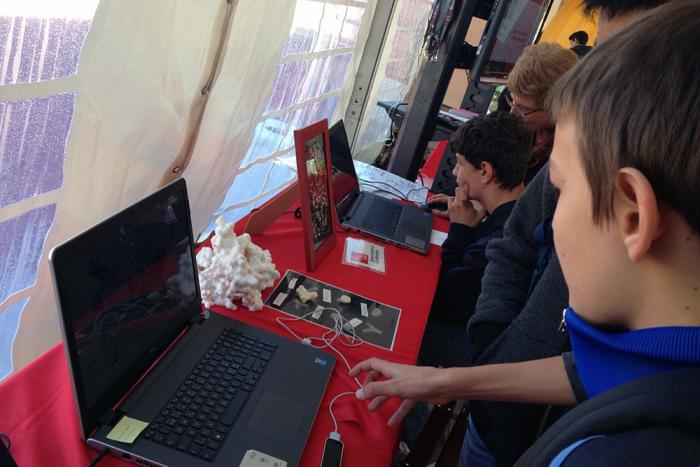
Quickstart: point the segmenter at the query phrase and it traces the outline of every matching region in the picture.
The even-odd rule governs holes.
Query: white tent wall
[[[284,0],[290,5],[283,15],[277,10],[283,9],[282,2],[276,0],[269,11],[264,11],[257,2],[253,11],[243,11],[243,2],[239,5],[225,61],[207,108],[200,136],[190,165],[184,173],[192,192],[193,227],[196,234],[202,232],[211,222],[218,208],[227,209],[226,205],[222,206],[221,187],[229,188],[236,175],[262,160],[278,159],[288,148],[282,147],[270,157],[263,157],[241,167],[241,160],[249,146],[257,123],[266,118],[265,109],[281,62],[289,63],[294,57],[282,57],[282,51],[289,35],[295,1]],[[354,1],[332,0],[336,4],[362,5],[365,10],[357,35],[357,45],[346,70],[337,105],[329,121],[333,122],[343,116],[351,96],[354,79],[360,63],[362,49],[370,32],[371,20],[377,1],[371,1],[364,4]],[[270,16],[285,16],[286,22],[275,26],[279,32],[276,38],[265,32],[250,31],[243,25],[266,21]],[[264,179],[260,179],[252,189],[250,198],[234,200],[236,204],[245,204],[251,209],[267,192]],[[305,101],[294,102],[287,108],[272,113],[283,116],[317,99],[313,97]],[[312,60],[329,55],[330,50],[302,54],[303,60]],[[241,75],[241,69],[257,68],[259,73]],[[216,183],[219,189],[213,190],[208,186]],[[268,58],[261,63],[261,55],[274,58]],[[290,132],[295,128],[290,126],[286,129]],[[229,154],[237,154],[233,160]],[[267,45],[257,44],[267,41]],[[282,20],[275,17],[274,22]]]
[[[356,159],[371,163],[379,153],[389,135],[390,120],[385,110],[375,105],[379,101],[389,101],[404,102],[408,100],[411,86],[425,60],[419,52],[433,0],[396,0],[393,19],[390,23],[385,42],[376,67],[367,101],[369,103],[361,120],[353,149]]]
[[[228,2],[223,0],[101,0],[81,53],[78,71],[74,76],[36,83],[0,86],[0,102],[41,97],[60,92],[75,92],[75,108],[66,149],[63,184],[61,188],[0,209],[0,222],[20,215],[35,207],[56,203],[55,219],[44,244],[34,285],[11,295],[0,307],[0,314],[22,302],[24,307],[12,350],[13,370],[21,368],[60,340],[58,320],[47,259],[50,248],[156,189],[183,148],[192,123],[191,110],[202,98],[201,89],[208,76],[219,39]],[[195,232],[200,232],[210,221],[214,212],[221,204],[251,141],[256,124],[261,119],[289,33],[297,0],[240,0],[236,7],[218,76],[208,100],[191,158],[183,173],[188,182]],[[358,33],[356,50],[348,68],[335,112],[336,117],[342,116],[350,98],[352,84],[377,1],[328,0],[337,4],[362,5],[366,10]]]
[[[212,43],[212,34],[225,2],[199,2],[195,0],[153,0],[146,2],[135,0],[103,0],[99,4],[81,54],[78,72],[64,84],[76,92],[74,115],[66,148],[63,186],[51,196],[56,204],[56,215],[39,262],[36,286],[26,291],[31,297],[23,312],[13,349],[14,369],[20,368],[60,340],[58,320],[47,259],[50,248],[156,189],[162,175],[179,149],[185,133],[189,107],[199,92],[198,85],[204,72]],[[28,85],[26,90],[41,92],[40,87]]]

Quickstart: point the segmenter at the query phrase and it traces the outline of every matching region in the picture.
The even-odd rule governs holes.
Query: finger
[[[447,211],[438,210],[434,209],[435,210],[432,210],[433,215],[437,216],[438,217],[448,218],[449,220],[449,215]]]
[[[379,396],[397,396],[395,387],[391,380],[368,383],[356,391],[356,396],[358,400],[367,400]]]
[[[377,409],[389,399],[389,397],[385,396],[378,396],[373,399],[372,400],[368,406],[368,410],[373,411]]]
[[[367,375],[364,381],[364,384],[367,384],[376,380],[381,376],[381,374],[373,370],[371,370]]]
[[[416,405],[417,401],[412,399],[405,399],[400,405],[396,412],[391,416],[387,422],[388,426],[393,426],[399,423],[412,409]]]
[[[354,377],[358,376],[361,373],[366,372],[372,370],[378,371],[381,373],[385,373],[382,371],[383,365],[382,365],[383,361],[376,358],[371,358],[359,363],[349,371],[349,376]]]
[[[444,201],[448,197],[444,194],[443,194],[439,193],[441,194],[436,194],[430,195],[427,199],[428,202],[433,202],[433,201],[437,202]]]

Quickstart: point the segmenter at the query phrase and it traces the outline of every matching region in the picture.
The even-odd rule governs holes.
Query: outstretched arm
[[[367,372],[364,386],[356,392],[359,400],[371,400],[368,410],[375,410],[391,396],[403,399],[402,403],[388,421],[389,426],[401,421],[417,401],[422,400],[438,404],[457,399],[503,401],[559,405],[574,405],[576,400],[564,366],[563,358],[561,356],[525,362],[479,366],[474,367],[441,369],[430,367],[419,367],[394,363],[374,358],[363,361],[351,370],[350,375],[354,377]]]

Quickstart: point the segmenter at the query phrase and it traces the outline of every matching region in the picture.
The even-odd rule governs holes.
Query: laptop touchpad
[[[399,229],[405,236],[403,240],[408,243],[414,246],[421,248],[424,246],[424,240],[426,233],[426,229],[424,226],[414,223],[410,221],[403,221],[400,226]]]
[[[248,423],[248,427],[260,433],[285,442],[296,442],[302,422],[306,413],[306,407],[298,402],[290,400],[270,391],[265,391],[259,401]]]

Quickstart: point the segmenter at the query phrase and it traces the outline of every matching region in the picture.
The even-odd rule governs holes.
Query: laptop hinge
[[[189,326],[191,327],[196,324],[202,324],[205,320],[209,318],[211,313],[209,309],[205,309],[198,313],[194,313],[189,317],[188,322]]]
[[[118,409],[116,411],[110,409],[103,414],[99,419],[99,422],[104,425],[114,426],[125,414],[124,412]]]
[[[350,210],[348,211],[344,217],[344,219],[351,219],[360,204],[358,199],[364,195],[361,192],[356,194],[356,195],[353,199]]]

